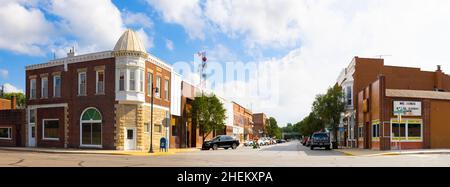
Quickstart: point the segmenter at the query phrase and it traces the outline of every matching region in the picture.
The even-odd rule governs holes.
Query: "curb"
[[[391,156],[408,155],[425,154],[450,154],[450,151],[431,151],[413,152],[389,152],[383,153],[369,154],[363,155],[365,154],[359,155],[355,154],[347,151],[337,150],[334,151],[340,152],[346,155],[347,156],[362,156],[366,157],[375,156]]]
[[[89,151],[69,150],[60,150],[62,151],[56,150],[49,150],[29,149],[19,149],[4,147],[0,147],[0,150],[7,151],[31,152],[39,153],[60,154],[82,154],[103,155],[120,155],[125,156],[123,155],[130,156],[163,156],[172,155],[178,153],[193,152],[197,150],[198,149],[184,150],[177,150],[166,152],[159,152],[153,153],[134,151],[136,152],[112,152],[114,151],[108,152],[97,152]]]

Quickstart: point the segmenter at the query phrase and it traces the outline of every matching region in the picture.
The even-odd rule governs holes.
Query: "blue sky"
[[[449,17],[450,1],[432,0],[398,0],[394,1],[382,0],[323,0],[319,1],[299,0],[214,0],[92,0],[88,1],[70,0],[3,0],[0,4],[0,84],[8,85],[10,89],[24,90],[25,80],[24,67],[31,64],[44,63],[56,56],[61,58],[74,45],[78,54],[110,50],[126,28],[131,28],[137,31],[146,46],[148,52],[170,64],[180,61],[190,62],[199,50],[205,49],[209,57],[224,67],[238,61],[247,64],[257,64],[258,68],[251,70],[258,74],[245,80],[227,80],[223,82],[224,97],[232,99],[251,109],[255,112],[264,112],[279,119],[281,124],[298,121],[308,114],[315,95],[324,92],[329,86],[334,84],[341,70],[348,65],[354,56],[373,57],[386,54],[386,64],[393,65],[418,67],[434,72],[436,65],[443,65],[444,71],[449,72],[450,58],[447,51],[450,47],[450,28]],[[252,86],[262,82],[271,82],[275,87],[260,90],[255,94]]]

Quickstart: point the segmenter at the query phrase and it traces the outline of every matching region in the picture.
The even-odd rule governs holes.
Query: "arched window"
[[[84,110],[81,116],[80,125],[80,140],[81,146],[85,146],[100,147],[102,146],[102,116],[100,112],[95,108],[91,107]]]

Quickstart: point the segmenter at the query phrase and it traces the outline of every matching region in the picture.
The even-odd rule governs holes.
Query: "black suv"
[[[230,148],[235,149],[240,145],[239,140],[237,140],[230,136],[222,135],[217,136],[209,141],[205,141],[202,146],[202,150],[208,150],[212,148],[213,150],[217,150],[219,148],[229,149]]]
[[[319,133],[314,133],[311,137],[310,149],[312,150],[317,147],[322,147],[326,149],[326,150],[330,150],[331,149],[331,145],[330,134],[326,132],[317,132]]]

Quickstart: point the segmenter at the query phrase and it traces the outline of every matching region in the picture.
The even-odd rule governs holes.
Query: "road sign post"
[[[404,112],[403,109],[399,108],[401,109],[399,109],[395,111],[394,112],[395,115],[397,115],[398,121],[398,139],[397,146],[400,152],[401,150],[401,126],[402,116]],[[406,132],[406,127],[405,130]]]

